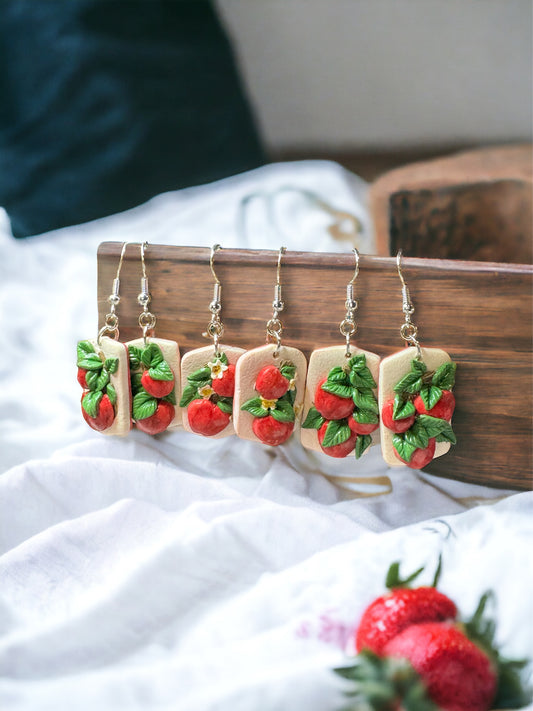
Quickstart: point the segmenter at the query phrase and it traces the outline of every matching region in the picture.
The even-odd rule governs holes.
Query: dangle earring
[[[456,365],[444,350],[422,347],[417,339],[418,329],[411,319],[415,309],[411,301],[410,294],[402,273],[400,250],[397,255],[397,269],[402,285],[402,297],[405,320],[400,329],[400,334],[407,348],[381,360],[379,379],[379,404],[381,416],[381,442],[383,457],[390,466],[405,464],[412,468],[419,469],[425,466],[434,458],[445,454],[456,441],[450,422],[455,406],[455,397],[451,391],[455,383]]]
[[[142,337],[131,341],[126,344],[128,348],[130,363],[132,399],[132,414],[135,425],[138,429],[152,435],[181,426],[181,412],[176,403],[179,396],[180,354],[178,344],[174,341],[153,337],[157,318],[147,308],[151,300],[146,272],[145,253],[147,242],[143,242],[140,246],[142,270],[141,291],[136,299],[143,310],[139,317],[139,325],[142,330]]]
[[[307,364],[304,354],[298,349],[281,344],[282,325],[278,314],[285,308],[281,296],[281,284],[280,279],[281,259],[287,248],[281,247],[278,254],[277,275],[273,305],[273,315],[267,323],[267,344],[246,352],[237,362],[234,408],[234,424],[237,435],[242,438],[261,442],[274,446],[281,444],[289,438],[295,428],[298,428],[303,400]]]
[[[380,358],[377,354],[351,346],[350,339],[358,331],[354,316],[359,304],[354,297],[354,287],[359,271],[359,251],[354,247],[355,270],[346,290],[346,314],[340,325],[340,332],[345,338],[345,344],[313,350],[310,358],[307,377],[301,440],[304,447],[322,452],[336,458],[344,458],[354,451],[357,459],[373,444],[377,443],[379,435],[379,426],[377,394],[377,383]]]
[[[220,318],[222,286],[214,270],[214,258],[216,251],[223,249],[217,244],[211,248],[210,267],[215,282],[213,296],[209,309],[211,313],[211,319],[203,336],[212,338],[214,345],[196,349],[187,353],[182,359],[181,374],[183,389],[180,405],[183,409],[183,425],[186,430],[205,436],[219,438],[234,434],[234,429],[232,421],[236,363],[245,350],[241,348],[221,345],[219,341],[224,331],[224,326]]]
[[[120,300],[119,292],[120,286],[120,273],[124,256],[128,243],[124,242],[122,248],[116,275],[113,281],[112,291],[108,298],[110,305],[110,311],[105,317],[105,321],[95,340],[85,340],[77,343],[77,364],[78,368],[77,379],[83,389],[81,403],[82,415],[92,429],[111,435],[126,435],[131,428],[130,406],[131,402],[129,366],[127,347],[118,341],[119,336],[118,317],[115,312]]]

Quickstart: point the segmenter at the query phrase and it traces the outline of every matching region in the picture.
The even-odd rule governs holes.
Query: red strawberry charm
[[[77,372],[77,380],[83,389],[88,389],[88,385],[86,380],[87,370],[80,367],[78,367]]]
[[[294,426],[294,421],[288,422],[282,422],[277,420],[270,414],[265,417],[257,417],[253,419],[252,426],[253,431],[260,441],[271,446],[278,446],[287,440],[292,433]]]
[[[345,418],[352,414],[355,406],[352,397],[341,397],[322,389],[322,385],[327,382],[327,377],[321,380],[316,388],[314,406],[323,417],[328,420],[337,420]]]
[[[107,394],[103,395],[97,407],[97,413],[94,417],[89,415],[83,405],[85,398],[94,394],[90,392],[87,392],[82,395],[82,415],[91,428],[97,431],[103,431],[109,428],[113,423],[115,416],[114,408]]]
[[[395,433],[402,433],[410,429],[415,421],[415,414],[395,420],[393,417],[394,404],[394,400],[391,399],[386,402],[383,407],[381,413],[381,420],[388,429]]]
[[[193,432],[206,436],[213,436],[218,434],[226,428],[230,421],[230,415],[220,409],[216,403],[209,399],[195,399],[189,405],[187,409],[187,415],[189,424]]]
[[[348,417],[347,422],[352,432],[361,435],[365,435],[370,434],[376,430],[379,426],[379,422],[373,423],[360,423],[352,417]]]
[[[170,380],[157,380],[150,376],[148,370],[146,370],[142,373],[141,380],[141,386],[151,395],[156,398],[163,398],[169,395],[174,388],[175,382],[174,377]]]
[[[430,438],[427,447],[423,448],[418,448],[413,451],[409,460],[403,459],[395,448],[395,456],[409,467],[415,469],[421,469],[432,461],[435,453],[436,442],[435,438]]]
[[[451,391],[447,390],[443,390],[441,396],[436,405],[432,409],[427,410],[422,398],[419,394],[413,402],[417,412],[423,414],[440,419],[449,421],[452,417],[455,407],[455,397]]]
[[[290,380],[283,376],[279,368],[274,365],[263,366],[256,377],[255,388],[261,397],[267,400],[275,400],[280,398],[286,394],[290,386]]]
[[[136,424],[137,428],[151,435],[158,434],[166,430],[174,418],[175,414],[175,407],[169,402],[162,400],[157,403],[155,413],[145,418],[136,420]]]
[[[220,377],[212,378],[211,387],[215,393],[223,397],[233,397],[235,386],[235,364],[229,364]]]
[[[318,431],[318,438],[323,452],[332,457],[339,458],[343,458],[347,456],[355,449],[358,433],[352,432],[346,440],[336,445],[324,446],[323,443],[330,421],[325,421]]]

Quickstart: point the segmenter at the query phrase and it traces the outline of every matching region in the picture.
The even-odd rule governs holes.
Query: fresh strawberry
[[[381,414],[381,419],[384,425],[390,430],[395,433],[402,433],[408,430],[414,424],[416,415],[412,415],[401,419],[395,420],[393,418],[394,402],[393,398],[384,404]]]
[[[188,422],[193,432],[206,436],[212,436],[217,434],[224,430],[230,422],[230,415],[224,412],[211,399],[196,399],[191,402],[187,409]]]
[[[339,444],[325,447],[322,444],[330,421],[325,421],[318,431],[318,437],[321,448],[324,453],[335,458],[344,458],[354,450],[357,438],[357,433],[353,432],[347,440]]]
[[[379,427],[379,423],[360,423],[356,421],[353,417],[348,417],[347,421],[350,428],[354,433],[363,435],[372,433],[374,431]]]
[[[149,434],[157,434],[166,430],[174,418],[175,414],[175,407],[169,402],[163,400],[157,403],[157,408],[153,415],[143,419],[137,419],[136,424],[137,428]]]
[[[288,390],[290,386],[290,381],[284,377],[278,368],[274,365],[270,365],[262,367],[258,374],[255,383],[255,388],[262,397],[267,400],[273,400],[281,398]]]
[[[228,364],[227,368],[223,372],[221,377],[213,378],[211,384],[213,391],[222,397],[233,397],[235,385],[235,364]]]
[[[171,380],[157,380],[150,376],[148,370],[145,370],[141,377],[141,384],[149,394],[156,398],[163,398],[169,395],[174,388],[174,378]]]
[[[445,711],[488,711],[494,698],[497,686],[497,676],[495,667],[488,655],[469,639],[456,625],[446,622],[425,622],[409,626],[390,640],[383,649],[384,655],[408,659],[426,684],[428,696]]]
[[[77,379],[79,383],[83,389],[88,389],[88,386],[86,380],[87,370],[80,367],[78,367],[77,372]]]
[[[337,420],[349,417],[353,412],[355,405],[351,397],[345,398],[326,391],[322,389],[322,385],[327,381],[327,376],[319,382],[316,389],[314,402],[314,406],[322,416],[328,420]]]
[[[253,432],[263,443],[276,446],[286,441],[291,434],[294,428],[294,422],[280,422],[270,415],[264,417],[257,417],[253,419],[252,426]]]
[[[440,398],[434,407],[429,410],[426,409],[423,399],[419,394],[414,401],[414,405],[418,413],[422,414],[426,414],[433,417],[449,421],[453,414],[455,407],[455,397],[451,391],[447,390],[443,390]]]
[[[357,630],[355,643],[357,651],[368,649],[378,654],[382,654],[388,642],[406,628],[413,624],[424,622],[434,622],[456,619],[457,609],[453,601],[433,587],[419,587],[414,589],[406,588],[397,588],[373,601],[363,614]]]
[[[436,442],[435,438],[430,438],[427,447],[423,449],[421,448],[415,449],[409,461],[402,459],[396,449],[394,451],[395,456],[409,467],[415,469],[421,469],[432,461],[435,452]]]
[[[104,394],[99,403],[98,408],[98,412],[96,416],[92,417],[87,413],[83,407],[81,408],[83,417],[90,427],[97,431],[103,431],[109,428],[112,424],[115,418],[114,408],[107,394]],[[84,398],[90,393],[86,392],[82,395],[82,404]]]

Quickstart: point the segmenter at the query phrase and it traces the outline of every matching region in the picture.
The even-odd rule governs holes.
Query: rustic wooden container
[[[433,461],[426,469],[433,474],[491,486],[524,489],[531,489],[532,451],[531,415],[532,371],[531,365],[533,268],[529,265],[408,258],[403,260],[403,269],[416,310],[413,320],[418,326],[421,345],[443,347],[458,364],[456,389],[457,407],[453,422],[459,443],[445,456]],[[343,343],[337,326],[343,318],[346,285],[353,275],[353,255],[289,252],[284,255],[282,266],[283,296],[286,306],[282,314],[284,344],[300,347],[308,356],[314,348]],[[156,336],[177,340],[183,352],[208,343],[202,336],[210,317],[208,307],[213,291],[209,261],[210,249],[151,245],[146,250],[146,265],[152,297],[150,308],[157,317]],[[265,323],[270,318],[276,272],[277,251],[227,250],[216,253],[216,270],[222,285],[223,319],[226,329],[223,342],[250,349],[265,342]],[[398,331],[403,320],[400,282],[397,275],[395,258],[362,256],[356,288],[358,300],[356,345],[386,356],[404,347]],[[121,299],[118,309],[121,341],[139,336],[137,295],[140,290],[141,267],[138,246],[127,248],[121,275]],[[121,251],[121,243],[102,243],[98,253],[98,307],[100,327],[109,308],[107,301]]]

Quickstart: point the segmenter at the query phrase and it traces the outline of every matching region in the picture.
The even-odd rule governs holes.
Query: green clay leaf
[[[262,407],[262,402],[261,398],[256,397],[251,399],[247,401],[242,405],[240,409],[248,412],[255,417],[265,417],[271,414],[270,410]]]
[[[89,371],[100,371],[103,367],[103,363],[99,356],[95,353],[89,353],[82,358],[78,360],[77,365],[79,367]]]
[[[103,367],[100,372],[96,371],[88,371],[86,375],[86,381],[88,386],[91,391],[102,391],[105,387],[109,381],[110,377],[108,372]]]
[[[142,363],[148,368],[155,367],[164,360],[164,357],[160,347],[154,343],[150,343],[142,349],[141,356]]]
[[[183,390],[181,398],[179,404],[180,407],[185,407],[191,403],[195,399],[200,399],[200,396],[198,392],[198,388],[194,385],[188,384]]]
[[[175,406],[177,404],[175,388],[168,394],[168,395],[161,399],[164,401],[167,402]]]
[[[229,363],[226,353],[221,352],[217,358],[217,360],[220,360],[224,365],[228,365]]]
[[[376,383],[369,369],[365,366],[366,367],[358,371],[352,370],[349,377],[351,383],[355,388],[360,389],[371,389],[376,388]]]
[[[167,361],[163,360],[155,366],[149,367],[148,372],[149,376],[155,380],[164,381],[170,381],[174,380],[174,375]]]
[[[86,356],[91,353],[95,353],[94,346],[88,341],[81,341],[77,343],[77,360],[78,362]]]
[[[354,420],[361,424],[377,424],[379,421],[378,413],[368,410],[359,409],[354,411],[353,416]]]
[[[441,422],[445,422],[445,425],[440,433],[435,436],[436,442],[448,442],[451,444],[455,445],[457,441],[456,436],[450,424],[444,420]]]
[[[352,435],[352,433],[345,419],[341,420],[331,420],[327,426],[324,438],[322,442],[322,446],[325,447],[335,446],[344,442]]]
[[[325,419],[314,406],[311,406],[308,412],[304,422],[302,424],[302,428],[310,429],[314,429],[318,430],[325,423]]]
[[[216,403],[221,411],[228,414],[232,414],[233,410],[233,404],[231,398],[220,398]]]
[[[450,362],[442,365],[436,370],[432,378],[432,384],[442,389],[451,390],[454,386],[455,382],[456,364]]]
[[[294,388],[293,389],[289,389],[285,395],[283,395],[281,399],[283,400],[287,400],[293,406],[296,398],[297,390],[298,389]]]
[[[368,389],[355,389],[352,396],[355,404],[358,409],[371,411],[377,414],[379,411],[379,407],[375,396],[372,390]]]
[[[434,437],[446,431],[451,431],[451,425],[445,420],[422,414],[418,416],[417,421],[420,425],[424,427],[427,432],[429,437]]]
[[[132,393],[135,395],[141,388],[142,390],[142,384],[141,380],[142,378],[142,374],[143,373],[140,372],[136,373],[132,373],[131,376],[131,385]]]
[[[429,435],[422,423],[418,420],[416,420],[412,427],[404,433],[404,439],[406,443],[411,445],[416,448],[424,449],[428,446],[429,440]]]
[[[133,405],[132,410],[134,420],[141,420],[152,416],[156,412],[158,404],[158,400],[144,390],[142,390],[133,397]]]
[[[404,435],[400,434],[394,434],[392,438],[392,443],[402,460],[406,462],[410,462],[412,455],[417,448],[417,447],[405,441]]]
[[[137,370],[141,365],[142,349],[136,346],[129,345],[128,348],[129,357],[130,365],[130,369],[133,371]]]
[[[355,451],[355,456],[358,460],[364,453],[372,444],[372,439],[370,435],[358,435],[356,440]]]
[[[100,402],[103,396],[103,391],[91,391],[84,396],[82,402],[82,406],[86,413],[91,417],[95,418],[98,414]]]
[[[348,399],[352,397],[353,388],[349,385],[345,385],[338,383],[333,383],[326,381],[321,385],[321,389],[326,392],[336,395],[340,397]]]
[[[280,371],[283,376],[289,380],[291,380],[295,377],[296,371],[296,367],[291,363],[286,363],[281,366]]]
[[[398,382],[394,388],[394,392],[397,394],[409,393],[410,394],[417,394],[422,386],[422,379],[420,375],[414,372],[409,372]]]
[[[194,384],[198,387],[202,387],[198,384],[202,383],[202,385],[211,383],[211,370],[208,366],[204,366],[188,375],[187,378],[188,383],[192,385]]]
[[[104,364],[104,368],[111,374],[113,374],[117,371],[119,363],[119,359],[116,357],[110,357],[105,360]]]
[[[348,366],[350,370],[359,371],[363,370],[366,366],[366,358],[365,354],[357,354],[351,358],[348,362]]]
[[[427,370],[427,367],[423,361],[415,359],[413,359],[411,363],[411,369],[413,373],[417,373],[420,376],[424,374]]]
[[[276,407],[270,410],[271,416],[278,421],[283,422],[294,422],[295,418],[295,414],[292,405],[288,402],[280,399],[276,403]]]
[[[330,370],[327,376],[327,381],[331,383],[338,383],[346,385],[349,385],[349,374],[345,372],[343,368],[338,365]]]
[[[438,403],[441,398],[443,392],[441,388],[434,385],[426,385],[421,388],[420,392],[420,396],[424,403],[426,410],[430,410]]]
[[[108,384],[106,390],[106,394],[107,394],[112,405],[115,405],[117,400],[117,396],[115,387],[111,384]]]
[[[397,394],[394,399],[393,416],[393,420],[399,420],[404,419],[413,415],[416,413],[416,409],[412,401],[406,400],[399,394]]]

